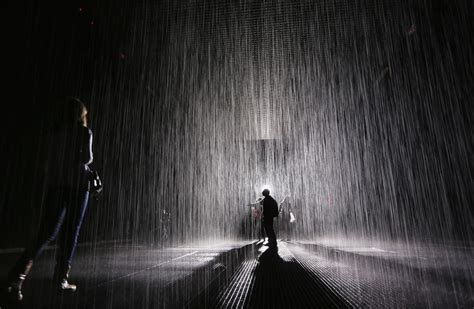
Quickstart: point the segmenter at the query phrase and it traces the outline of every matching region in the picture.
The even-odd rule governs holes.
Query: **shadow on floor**
[[[269,248],[262,253],[258,259],[258,264],[254,272],[254,282],[249,296],[244,307],[255,308],[345,308],[345,304],[334,295],[324,288],[323,284],[313,277],[292,257],[283,259],[278,253],[278,248]]]

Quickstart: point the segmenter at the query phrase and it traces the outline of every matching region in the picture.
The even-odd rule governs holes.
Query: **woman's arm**
[[[247,206],[256,206],[260,205],[263,200],[263,197],[261,197],[257,199],[256,202],[247,204]]]
[[[281,213],[283,209],[284,206],[288,204],[287,201],[288,197],[286,197],[280,202],[279,207],[279,213]]]
[[[81,148],[81,163],[87,165],[91,164],[93,160],[92,143],[93,137],[91,129],[85,128],[87,131],[87,135],[86,133],[83,140],[83,144]]]

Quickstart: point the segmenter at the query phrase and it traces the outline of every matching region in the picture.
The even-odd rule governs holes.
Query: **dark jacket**
[[[262,202],[263,208],[263,214],[264,218],[272,218],[278,216],[278,204],[274,198],[269,195],[267,196],[266,196]]]
[[[93,158],[92,149],[92,131],[88,128],[77,125],[61,129],[54,134],[50,142],[47,168],[48,182],[50,186],[58,186],[73,187],[82,190],[89,190],[89,180],[91,172],[88,165],[92,163]]]

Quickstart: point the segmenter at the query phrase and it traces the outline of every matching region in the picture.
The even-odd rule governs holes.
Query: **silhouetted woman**
[[[92,132],[87,126],[87,109],[81,101],[75,98],[68,98],[55,111],[55,126],[48,147],[48,159],[46,163],[46,171],[48,183],[43,212],[44,214],[36,240],[27,247],[18,261],[9,273],[8,282],[8,291],[10,295],[19,301],[23,298],[21,290],[22,284],[33,265],[33,261],[40,255],[47,244],[58,237],[58,247],[56,257],[56,264],[53,279],[59,290],[76,291],[76,286],[68,282],[68,275],[75,250],[80,229],[88,203],[90,187],[89,182],[91,174],[89,166],[93,159],[92,150]]]

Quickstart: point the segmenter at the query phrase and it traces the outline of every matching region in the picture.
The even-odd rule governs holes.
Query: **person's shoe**
[[[59,290],[62,291],[66,291],[75,292],[77,290],[77,286],[75,284],[71,284],[65,279],[63,279],[59,284]]]
[[[77,290],[77,286],[74,284],[70,284],[67,279],[68,279],[69,273],[71,267],[69,264],[65,265],[57,264],[55,268],[53,279],[55,284],[57,284],[58,289],[61,291],[70,292],[74,292]]]
[[[17,264],[10,272],[8,276],[8,283],[6,291],[8,295],[11,300],[19,302],[23,299],[22,289],[22,285],[33,265],[33,260],[28,260],[26,261],[22,261]]]

